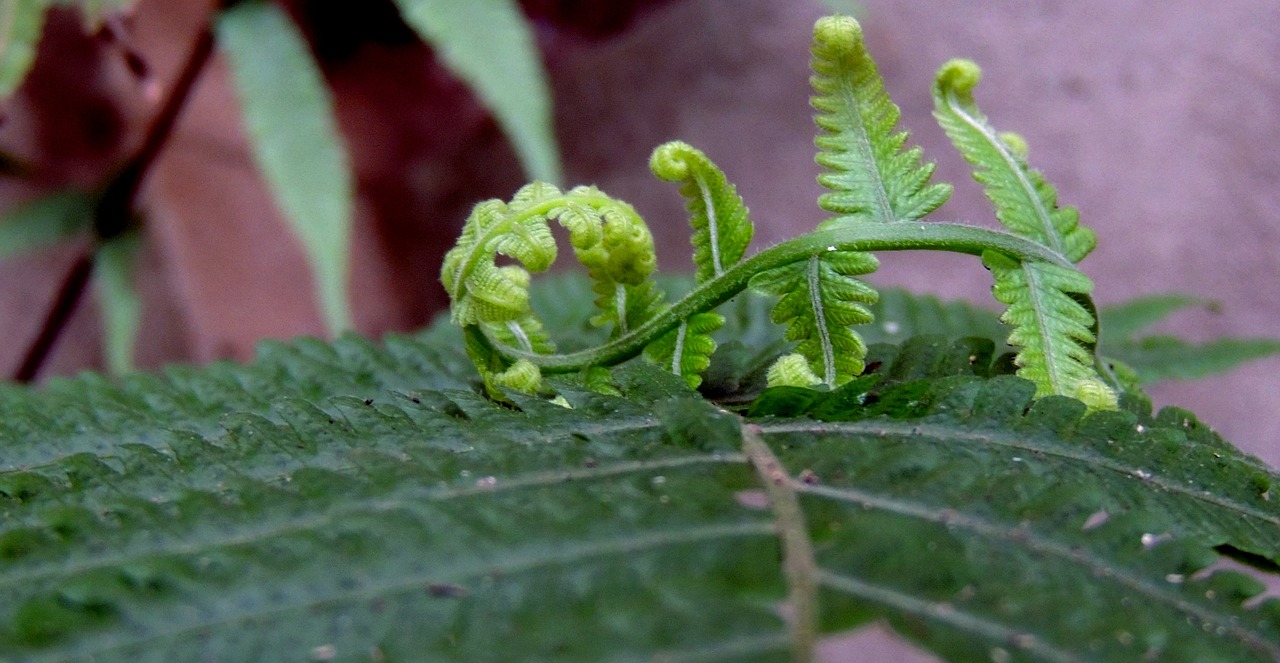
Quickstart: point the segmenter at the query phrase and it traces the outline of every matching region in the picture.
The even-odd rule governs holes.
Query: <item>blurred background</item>
[[[1030,158],[1100,237],[1099,248],[1082,266],[1094,278],[1102,305],[1152,293],[1181,292],[1216,302],[1180,313],[1158,329],[1199,341],[1225,336],[1280,336],[1280,66],[1280,4],[1272,0],[1098,0],[972,3],[862,0],[847,5],[857,12],[904,122],[957,194],[934,218],[995,225],[981,193],[929,114],[932,74],[950,56],[970,57],[986,69],[978,99],[997,127],[1020,132],[1030,142]],[[677,136],[701,148],[724,169],[752,208],[760,246],[808,229],[823,218],[817,207],[806,52],[813,20],[837,3],[800,0],[527,0],[521,3],[546,66],[565,184],[592,183],[636,205],[654,229],[666,270],[689,265],[685,216],[678,195],[646,170],[650,149]],[[355,4],[292,0],[278,3],[303,32],[329,91],[355,182],[348,282],[351,325],[368,336],[424,326],[445,303],[437,278],[440,258],[476,200],[509,196],[527,177],[500,123],[404,21],[391,0]],[[142,312],[135,352],[137,366],[250,358],[257,339],[328,334],[303,247],[283,218],[254,160],[224,49],[216,47],[137,194],[143,229],[135,274]],[[67,188],[100,188],[137,149],[218,3],[207,0],[123,1],[96,26],[68,7],[50,8],[30,73],[3,107],[0,149],[20,162],[0,178],[0,210]],[[1239,446],[1280,465],[1280,359],[1271,358],[1197,383],[1163,383],[1152,390],[1156,403],[1186,405]],[[0,365],[11,374],[85,243],[68,241],[0,260]],[[988,275],[966,256],[885,255],[873,282],[990,304]],[[101,319],[92,293],[71,317],[41,376],[102,367]]]

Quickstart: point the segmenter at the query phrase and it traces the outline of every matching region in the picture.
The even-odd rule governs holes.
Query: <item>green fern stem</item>
[[[1004,232],[960,224],[935,222],[924,224],[849,224],[813,232],[771,247],[727,269],[719,276],[697,286],[681,299],[638,326],[600,346],[569,353],[541,354],[525,351],[489,337],[489,345],[508,360],[525,360],[550,373],[576,372],[586,367],[614,365],[638,355],[647,344],[678,326],[692,315],[712,310],[745,289],[752,276],[763,271],[805,260],[828,251],[864,251],[939,250],[978,256],[991,251],[1019,262],[1043,262],[1074,270],[1071,262],[1041,244]]]

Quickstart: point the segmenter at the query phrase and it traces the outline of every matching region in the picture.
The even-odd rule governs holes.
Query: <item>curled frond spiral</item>
[[[1056,192],[1026,161],[1027,143],[1016,135],[993,130],[972,99],[980,73],[973,63],[956,60],[942,67],[934,87],[935,115],[982,182],[1007,232],[954,223],[916,223],[950,197],[950,185],[931,183],[934,165],[922,161],[920,148],[906,148],[907,133],[898,129],[900,110],[889,99],[856,20],[834,16],[816,22],[812,50],[812,106],[816,109],[818,164],[822,165],[820,207],[831,215],[813,231],[745,257],[753,232],[745,203],[724,175],[702,152],[678,140],[662,145],[651,155],[650,168],[658,178],[678,184],[691,218],[696,286],[669,306],[651,279],[656,260],[651,232],[633,208],[588,185],[563,192],[540,182],[521,189],[509,203],[490,201],[477,205],[455,248],[447,254],[441,277],[453,301],[453,320],[464,328],[468,351],[491,392],[541,389],[541,371],[575,375],[592,389],[611,390],[605,368],[641,355],[698,387],[717,345],[711,335],[725,323],[715,309],[747,287],[777,298],[769,319],[786,327],[785,338],[795,343],[794,351],[776,360],[767,373],[768,384],[838,388],[862,373],[867,349],[855,326],[870,323],[877,292],[858,278],[879,267],[872,251],[945,250],[979,256],[995,276],[994,296],[1008,307],[1001,319],[1012,327],[1008,341],[1017,347],[1018,374],[1036,384],[1037,394],[1074,396],[1095,409],[1116,407],[1116,396],[1095,372],[1096,316],[1089,294],[1093,285],[1074,265],[1094,247],[1094,233],[1079,224],[1075,209],[1057,206]],[[596,312],[590,322],[610,329],[608,340],[594,347],[559,354],[529,306],[529,273],[546,269],[557,255],[548,224],[553,219],[568,230],[572,249],[591,277]],[[496,256],[512,258],[499,266]]]

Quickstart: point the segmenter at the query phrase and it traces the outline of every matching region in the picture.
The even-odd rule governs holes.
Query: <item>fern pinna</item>
[[[867,347],[854,327],[871,322],[877,291],[857,278],[876,270],[879,264],[872,252],[923,249],[978,255],[995,276],[994,296],[1008,307],[1004,315],[1019,375],[1035,383],[1038,396],[1069,395],[1096,409],[1115,408],[1116,395],[1095,370],[1096,317],[1088,296],[1093,284],[1074,265],[1094,247],[1094,234],[1079,224],[1074,209],[1057,207],[1055,191],[1026,162],[1022,139],[995,133],[971,99],[978,67],[966,61],[951,61],[940,70],[934,90],[937,118],[984,185],[1004,232],[955,223],[919,222],[949,198],[951,185],[931,182],[934,168],[898,127],[900,111],[889,98],[855,19],[835,16],[816,23],[812,51],[812,106],[817,110],[819,181],[827,190],[817,202],[831,216],[814,231],[744,258],[753,231],[744,202],[722,172],[700,151],[679,141],[657,147],[649,165],[657,177],[679,184],[692,219],[695,272],[694,289],[668,306],[650,279],[655,263],[651,234],[633,208],[589,186],[562,192],[539,182],[523,188],[509,204],[491,200],[476,206],[456,247],[446,258],[441,276],[453,300],[453,320],[466,329],[467,347],[493,397],[506,398],[505,390],[541,391],[544,372],[577,377],[593,389],[610,389],[601,369],[641,355],[698,386],[717,346],[712,336],[725,322],[713,309],[746,289],[778,298],[770,318],[783,325],[792,350],[777,358],[767,375],[770,385],[840,387],[863,372]],[[609,339],[588,349],[556,354],[528,301],[529,272],[548,269],[556,253],[547,222],[554,218],[568,229],[575,253],[593,280],[598,310],[592,324],[610,326]],[[498,253],[520,264],[498,267]]]

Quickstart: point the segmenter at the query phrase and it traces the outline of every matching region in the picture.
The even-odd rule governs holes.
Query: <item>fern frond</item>
[[[647,359],[677,375],[682,376],[690,388],[696,388],[702,381],[701,374],[710,366],[710,358],[717,346],[711,334],[724,325],[724,317],[716,313],[697,313],[686,320],[678,327],[660,337],[645,348],[644,355]]]
[[[629,204],[609,197],[595,187],[579,186],[566,193],[564,204],[551,209],[546,216],[557,219],[570,233],[570,241],[580,263],[586,268],[593,283],[598,313],[590,319],[597,326],[613,325],[612,337],[616,337],[641,324],[655,313],[662,304],[663,293],[649,279],[656,266],[656,254],[651,233],[641,217]]]
[[[947,184],[929,184],[935,165],[921,162],[920,148],[903,149],[909,134],[896,130],[901,112],[888,96],[877,69],[864,44],[861,26],[851,17],[834,16],[821,19],[815,24],[811,58],[813,96],[810,103],[818,112],[814,120],[821,131],[814,142],[819,149],[816,161],[827,170],[817,180],[830,191],[819,197],[819,207],[838,216],[825,221],[820,227],[856,222],[891,223],[913,221],[936,209],[951,195]],[[750,283],[758,291],[782,296],[770,317],[777,323],[788,323],[787,340],[799,341],[796,351],[808,361],[811,372],[829,387],[838,386],[861,372],[867,346],[851,326],[869,323],[874,319],[867,306],[879,298],[874,289],[852,277],[873,272],[879,263],[871,254],[830,250],[803,261],[758,274]],[[774,377],[789,376],[789,382],[809,382],[809,376],[797,375],[793,367],[771,371]]]
[[[557,254],[556,246],[545,217],[527,213],[528,209],[543,201],[561,195],[555,187],[542,183],[533,183],[519,190],[510,204],[495,199],[477,204],[466,221],[456,245],[444,257],[440,278],[451,299],[451,316],[454,323],[463,326],[485,323],[501,323],[522,318],[530,313],[528,294],[529,271],[543,271],[553,263]],[[514,258],[523,265],[498,267],[495,261],[498,254]]]
[[[673,141],[658,147],[651,156],[650,167],[653,173],[662,180],[680,183],[680,192],[686,199],[693,229],[692,243],[694,247],[695,279],[700,283],[720,275],[729,267],[741,260],[753,235],[753,228],[746,205],[721,170],[700,151],[683,142]]]
[[[815,119],[821,131],[815,142],[819,150],[816,161],[828,170],[817,179],[829,192],[819,197],[819,206],[838,216],[829,222],[855,219],[882,222],[915,221],[942,205],[951,194],[950,184],[928,184],[935,168],[932,163],[921,163],[921,148],[903,149],[909,133],[896,130],[901,111],[889,98],[877,69],[864,44],[861,27],[854,18],[837,16],[820,19],[815,26],[812,50],[812,105],[818,112]]]
[[[867,346],[850,326],[871,322],[873,318],[867,306],[876,302],[878,295],[874,289],[853,277],[872,272],[878,267],[878,260],[867,252],[831,251],[813,255],[808,259],[761,272],[751,279],[750,286],[756,291],[782,297],[771,311],[770,319],[777,324],[787,324],[786,339],[798,342],[796,351],[806,359],[812,372],[828,387],[836,387],[861,373]]]
[[[1026,143],[1017,135],[999,133],[990,124],[973,99],[972,92],[980,80],[982,70],[971,61],[957,59],[945,63],[937,74],[934,87],[935,116],[956,147],[974,168],[974,178],[982,184],[1000,222],[1015,234],[1038,241],[1078,264],[1097,244],[1093,231],[1079,224],[1076,208],[1057,206],[1057,192],[1044,179],[1043,175],[1026,164]]]
[[[1117,396],[1099,377],[1095,369],[1093,352],[1088,349],[1096,340],[1092,328],[1095,317],[1069,293],[1087,294],[1092,288],[1092,282],[1079,271],[1045,263],[1020,263],[993,252],[983,255],[983,262],[991,271],[995,280],[993,296],[1008,307],[1000,319],[1013,327],[1007,342],[1018,349],[1015,361],[1019,376],[1032,381],[1036,386],[1038,397],[1054,394],[1075,397],[1095,409],[1115,409]]]
[[[657,147],[650,159],[650,169],[660,179],[680,183],[680,193],[686,198],[692,226],[696,283],[702,283],[722,275],[725,270],[741,260],[753,235],[753,227],[745,204],[723,172],[699,150],[678,140]],[[711,335],[723,325],[724,317],[710,312],[693,316],[646,347],[644,355],[653,362],[683,377],[690,386],[696,388],[701,382],[700,374],[707,368],[717,345]]]
[[[1093,283],[1077,270],[1040,262],[1020,263],[988,251],[982,258],[995,277],[994,296],[1009,307],[1000,319],[1014,328],[1007,342],[1019,349],[1015,361],[1019,375],[1036,383],[1038,396],[1054,394],[1076,397],[1094,408],[1116,408],[1116,394],[1098,377],[1095,367],[1096,317],[1087,296]],[[1074,263],[1085,257],[1097,243],[1093,231],[1079,225],[1076,209],[1057,205],[1057,192],[1025,161],[1026,143],[1019,137],[995,131],[977,106],[971,94],[980,79],[980,68],[967,60],[952,60],[939,69],[934,86],[935,116],[956,147],[974,167],[974,176],[983,186],[1000,222],[1015,234],[1043,244]]]

